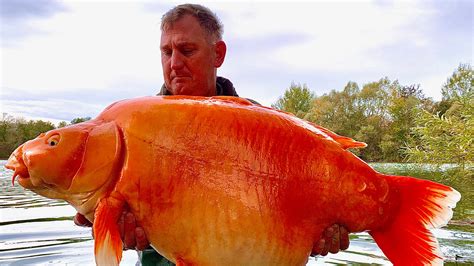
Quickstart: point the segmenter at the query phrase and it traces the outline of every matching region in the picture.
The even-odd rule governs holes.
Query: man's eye
[[[185,49],[182,51],[183,55],[188,56],[192,55],[194,53],[195,49]]]
[[[165,50],[162,50],[162,54],[168,56],[170,56],[172,53],[172,51],[167,49],[163,49]]]

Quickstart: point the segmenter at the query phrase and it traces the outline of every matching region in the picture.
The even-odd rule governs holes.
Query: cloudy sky
[[[329,1],[224,1],[200,2],[215,11],[224,24],[224,38],[228,47],[227,58],[217,73],[232,80],[240,95],[269,105],[278,99],[292,82],[304,83],[319,96],[333,89],[341,90],[348,81],[356,81],[359,86],[386,76],[393,80],[397,79],[402,85],[419,84],[427,96],[439,101],[441,86],[460,63],[473,63],[473,2],[468,0],[456,1]],[[163,82],[159,48],[160,34],[159,24],[162,14],[182,1],[106,1],[0,0],[1,113],[29,119],[46,119],[56,122],[63,120],[68,121],[76,117],[95,116],[110,103],[122,99],[156,94]]]

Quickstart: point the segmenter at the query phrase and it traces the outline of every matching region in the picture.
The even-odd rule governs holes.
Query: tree
[[[66,121],[62,121],[58,124],[57,128],[61,128],[67,126],[67,122]]]
[[[474,72],[469,64],[460,64],[451,77],[448,78],[446,83],[442,86],[442,92],[443,100],[450,101],[457,101],[466,100],[473,96],[473,91],[474,83],[473,76]]]
[[[326,127],[342,135],[353,137],[359,131],[361,126],[360,121],[364,120],[363,112],[361,109],[359,98],[360,90],[356,82],[348,82],[342,92],[338,92],[333,90],[329,93],[315,98],[311,111],[307,117],[307,119]]]
[[[46,132],[55,128],[55,127],[51,122],[47,122],[40,120],[31,120],[23,122],[22,120],[18,120],[17,124],[16,129],[19,134],[18,135],[18,141],[17,145],[19,145],[27,141],[35,138],[40,134]]]
[[[368,83],[364,85],[359,95],[359,101],[360,109],[363,114],[363,119],[357,120],[362,126],[355,136],[357,140],[365,142],[368,146],[360,152],[360,156],[364,159],[370,161],[379,161],[383,160],[396,161],[392,155],[387,158],[383,156],[396,154],[397,146],[390,139],[390,127],[393,117],[390,113],[390,103],[392,99],[391,95],[397,95],[395,92],[399,90],[400,86],[397,80],[392,82],[387,76],[377,81]]]
[[[364,85],[361,91],[359,96],[361,105],[364,111],[365,117],[379,116],[386,120],[388,119],[388,105],[389,99],[390,89],[395,89],[399,86],[398,81],[391,82],[387,77],[385,77],[376,82],[372,82]]]
[[[91,117],[78,117],[80,118],[76,118],[72,119],[70,124],[75,124],[87,121],[91,119]]]
[[[451,104],[448,110],[442,115],[430,113],[426,111],[421,112],[416,120],[417,126],[412,129],[414,135],[413,139],[406,148],[406,152],[410,161],[417,162],[442,164],[445,163],[454,163],[458,165],[463,172],[467,170],[466,165],[474,163],[474,98],[472,94],[472,71],[471,66],[461,65],[453,74],[442,88],[443,100],[451,102]]]
[[[54,125],[52,123],[39,120],[35,121],[33,120],[27,121],[21,118],[14,118],[7,114],[3,114],[3,118],[0,122],[0,158],[4,159],[8,158],[11,153],[20,145],[27,141],[36,137],[41,133],[54,129]]]
[[[312,107],[312,103],[315,97],[314,93],[309,90],[306,84],[300,85],[302,84],[291,83],[290,87],[285,91],[284,96],[279,98],[276,103],[272,104],[273,108],[281,110],[295,114],[298,118],[304,118],[308,113]]]
[[[442,100],[435,105],[435,111],[440,117],[450,110],[451,107],[458,102],[463,99],[469,99],[474,97],[473,86],[474,88],[474,83],[473,76],[474,72],[470,64],[460,64],[453,74],[448,78],[446,82],[443,86],[441,90],[442,94]],[[455,105],[453,108],[457,108]]]
[[[381,141],[380,146],[384,160],[394,162],[401,161],[404,156],[403,148],[410,137],[411,130],[415,125],[415,119],[420,111],[426,109],[430,109],[432,105],[431,99],[425,97],[418,85],[411,85],[409,86],[395,86],[391,88],[388,103],[388,109],[390,117],[390,121],[388,125],[388,129]]]
[[[417,120],[418,126],[412,129],[418,140],[418,144],[412,144],[407,147],[407,152],[409,160],[414,162],[443,164],[444,163],[456,163],[464,171],[467,164],[474,164],[474,121],[473,117],[474,111],[472,100],[470,106],[462,106],[460,116],[442,116],[434,115],[426,111],[422,112]]]
[[[348,136],[367,143],[369,147],[355,152],[361,157],[366,160],[373,161],[378,161],[384,159],[381,144],[382,140],[389,134],[388,128],[390,124],[389,104],[391,91],[395,91],[400,87],[397,80],[393,82],[385,77],[378,81],[365,84],[361,90],[356,82],[348,82],[342,91],[339,92],[334,90],[315,99],[313,108],[307,118],[312,121],[328,128],[341,135]],[[399,149],[394,145],[390,145],[390,149]]]

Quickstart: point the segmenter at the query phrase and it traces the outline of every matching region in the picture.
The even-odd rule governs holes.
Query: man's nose
[[[173,52],[171,58],[171,69],[176,70],[183,68],[184,64],[183,57],[181,53],[177,52]]]

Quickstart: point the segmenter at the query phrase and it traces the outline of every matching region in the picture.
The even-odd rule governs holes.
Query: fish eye
[[[50,146],[56,146],[59,142],[60,138],[59,134],[56,134],[52,136],[47,139],[46,143]]]

